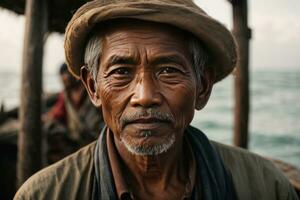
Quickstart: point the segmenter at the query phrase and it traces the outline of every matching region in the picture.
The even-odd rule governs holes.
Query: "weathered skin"
[[[186,39],[182,31],[169,26],[152,23],[132,21],[127,23],[123,22],[111,26],[102,33],[104,38],[102,55],[96,82],[95,84],[91,74],[86,69],[82,67],[81,77],[95,106],[102,106],[103,116],[107,125],[114,135],[114,139],[117,150],[126,166],[126,180],[130,180],[130,186],[135,195],[144,199],[179,199],[183,196],[189,168],[188,164],[184,161],[183,136],[185,128],[189,125],[193,118],[195,108],[200,109],[205,105],[209,97],[213,83],[212,73],[206,71],[203,78],[201,90],[197,87],[195,75],[192,67],[191,56],[187,48]],[[174,144],[165,152],[155,155],[136,155],[128,151],[121,138],[129,142],[132,146],[149,147],[166,143],[174,133],[176,139]],[[146,113],[149,109],[154,113],[163,115],[165,120],[160,119],[157,115]]]

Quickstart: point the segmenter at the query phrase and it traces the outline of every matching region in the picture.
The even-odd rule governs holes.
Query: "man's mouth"
[[[127,126],[134,126],[138,128],[138,129],[147,130],[153,129],[163,125],[169,124],[173,122],[173,117],[169,114],[159,111],[151,109],[147,110],[144,110],[126,115],[121,119],[121,125],[122,129],[126,127]]]
[[[128,122],[127,124],[145,124],[160,123],[169,123],[169,121],[156,118],[148,117],[150,118],[141,118],[133,120]]]
[[[157,128],[163,124],[167,123],[171,123],[169,121],[156,118],[140,118],[138,119],[132,120],[126,123],[125,126],[125,127],[131,125],[135,126],[140,129],[147,130]]]

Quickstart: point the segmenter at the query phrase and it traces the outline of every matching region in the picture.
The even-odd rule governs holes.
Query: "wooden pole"
[[[233,0],[231,1],[233,8],[233,26],[234,24],[233,32],[236,38],[239,48],[238,48],[240,59],[239,59],[235,74],[235,105],[234,128],[234,144],[239,147],[246,148],[248,147],[248,133],[249,111],[249,107],[250,103],[249,96],[249,41],[251,37],[251,31],[248,27],[248,15],[247,0]]]
[[[17,175],[17,182],[19,186],[29,177],[41,168],[42,161],[41,146],[42,137],[41,124],[41,105],[42,83],[43,44],[44,36],[47,30],[47,7],[46,5],[47,1],[43,0],[26,0],[26,9],[25,14],[26,18],[25,31],[23,55],[23,63],[21,87],[21,103],[19,117],[20,115],[20,130],[18,138],[18,152]]]

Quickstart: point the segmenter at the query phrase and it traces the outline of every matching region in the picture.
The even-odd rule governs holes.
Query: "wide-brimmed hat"
[[[120,19],[127,18],[168,24],[180,28],[193,34],[200,39],[213,58],[209,66],[214,68],[216,73],[215,82],[221,80],[231,72],[235,66],[237,61],[237,48],[233,37],[229,30],[220,23],[206,14],[205,12],[190,0],[96,0],[87,3],[77,10],[73,16],[67,27],[65,35],[65,46],[66,62],[71,73],[76,77],[80,77],[80,69],[84,64],[84,53],[87,37],[91,30],[98,24],[105,21],[113,19]]]

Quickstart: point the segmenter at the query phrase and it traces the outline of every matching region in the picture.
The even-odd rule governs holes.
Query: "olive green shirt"
[[[93,168],[95,141],[93,143],[83,148],[77,152],[58,162],[40,171],[27,180],[15,195],[14,200],[39,200],[43,199],[52,200],[84,200],[91,199],[93,181],[94,173]],[[220,154],[225,166],[230,172],[233,178],[234,185],[238,200],[297,200],[298,198],[294,190],[285,177],[271,162],[257,155],[241,149],[221,144],[213,141],[212,144]]]

